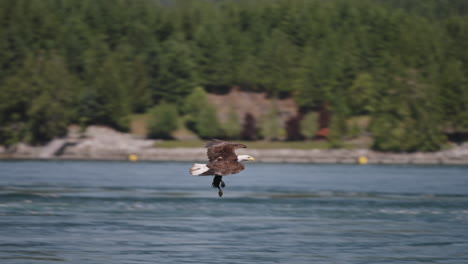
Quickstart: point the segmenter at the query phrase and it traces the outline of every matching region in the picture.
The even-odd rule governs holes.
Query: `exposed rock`
[[[23,143],[19,143],[9,148],[8,152],[9,152],[8,156],[9,155],[20,158],[38,158],[41,151],[42,151],[42,147],[37,147],[33,146]]]
[[[107,127],[99,126],[89,126],[83,134],[83,138],[78,141],[75,145],[67,147],[62,153],[63,157],[70,158],[77,157],[75,158],[118,159],[125,158],[130,154],[137,154],[147,148],[151,148],[154,144],[154,140],[137,139],[126,133],[119,132]]]
[[[51,158],[56,155],[59,151],[63,149],[67,143],[67,140],[65,139],[54,139],[45,146],[40,149],[38,156],[40,158]]]

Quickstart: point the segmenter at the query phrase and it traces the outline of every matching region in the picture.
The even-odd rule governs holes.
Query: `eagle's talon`
[[[223,192],[222,192],[221,188],[217,188],[219,189],[218,193],[219,197],[222,197],[223,196]]]
[[[225,188],[226,185],[225,185],[224,181],[221,181],[221,187],[224,188]]]

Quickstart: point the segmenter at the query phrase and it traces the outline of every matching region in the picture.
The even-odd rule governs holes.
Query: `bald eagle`
[[[244,144],[234,143],[218,140],[210,140],[205,146],[207,149],[207,154],[209,162],[208,164],[199,164],[195,163],[190,169],[190,174],[193,176],[207,176],[214,175],[212,184],[213,188],[218,188],[218,194],[220,198],[223,194],[221,187],[224,188],[226,184],[222,181],[222,177],[225,176],[238,173],[246,167],[240,162],[249,161],[254,161],[255,159],[248,155],[236,155],[235,150],[239,148],[247,148]]]

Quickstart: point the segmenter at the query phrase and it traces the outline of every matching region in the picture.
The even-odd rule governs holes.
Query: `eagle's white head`
[[[238,158],[238,162],[249,161],[255,161],[255,159],[249,155],[238,155],[237,158]]]

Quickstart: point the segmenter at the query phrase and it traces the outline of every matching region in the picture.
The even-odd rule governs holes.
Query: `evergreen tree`
[[[313,112],[308,112],[303,118],[300,123],[301,133],[306,139],[313,139],[318,131],[318,118],[317,113]]]
[[[216,110],[208,101],[207,93],[200,87],[196,87],[192,92],[185,100],[183,110],[187,115],[187,126],[196,133],[202,138],[214,138],[221,135],[222,133],[221,125],[216,114]]]
[[[161,103],[152,108],[149,112],[148,126],[149,130],[148,137],[152,138],[161,139],[171,139],[172,137],[171,133],[175,131],[178,127],[178,114],[176,105],[165,103]]]
[[[233,78],[232,61],[230,46],[226,41],[226,34],[220,20],[220,15],[216,9],[211,10],[213,16],[211,20],[201,25],[195,33],[194,40],[196,55],[196,63],[200,74],[201,84],[205,86],[215,87],[226,86],[232,83]]]
[[[151,85],[153,97],[156,102],[163,100],[165,101],[178,103],[189,94],[198,83],[197,78],[196,66],[194,62],[190,47],[185,42],[181,36],[176,36],[164,42],[159,53],[156,58],[157,64],[151,73],[155,78]]]
[[[301,60],[301,68],[300,75],[298,79],[296,90],[297,91],[295,99],[299,106],[305,108],[318,107],[325,99],[325,93],[321,90],[322,86],[320,83],[320,78],[319,74],[320,62],[317,52],[310,47],[305,49],[303,58]]]
[[[124,79],[123,70],[119,54],[113,53],[106,58],[95,74],[95,78],[93,82],[94,86],[88,88],[83,91],[78,108],[79,119],[84,120],[88,123],[93,123],[109,125],[121,130],[127,130],[129,126],[129,115],[131,112],[131,103],[128,94],[128,88],[125,84]]]
[[[223,125],[223,129],[224,133],[228,138],[233,139],[238,139],[240,138],[241,128],[241,124],[239,119],[235,111],[231,108],[228,114],[227,120],[226,121]]]
[[[208,104],[208,99],[206,91],[201,87],[197,87],[193,89],[193,90],[185,99],[181,109],[183,113],[190,115],[194,115],[200,110],[201,106]]]
[[[329,144],[331,148],[340,148],[344,147],[344,139],[347,134],[348,126],[347,128],[346,118],[345,114],[341,111],[339,109],[335,109],[331,118],[330,126],[329,130],[330,132],[328,138]]]
[[[6,80],[0,93],[0,122],[2,125],[0,128],[0,143],[9,144],[13,144],[19,141],[25,141],[34,144],[39,144],[44,143],[55,137],[62,136],[66,133],[67,127],[73,115],[71,107],[75,100],[75,96],[79,88],[80,84],[76,78],[68,72],[65,66],[63,58],[55,54],[39,54],[37,57],[29,56],[25,61],[21,70]]]
[[[264,87],[266,91],[275,96],[281,96],[288,95],[291,91],[291,83],[295,78],[298,55],[296,47],[290,43],[286,35],[282,32],[278,30],[274,30],[269,40],[264,42],[261,53],[259,54],[260,60],[259,72],[260,76],[260,84]]]
[[[68,18],[65,23],[63,26],[63,36],[62,34],[63,42],[63,52],[64,52],[68,67],[71,71],[76,73],[79,77],[84,77],[86,64],[86,57],[85,53],[88,52],[95,37],[92,33],[92,31],[86,23],[86,22],[82,20],[82,13],[76,13]]]
[[[115,62],[119,64],[119,74],[122,79],[122,85],[126,91],[125,91],[128,96],[130,106],[132,112],[137,112],[142,113],[153,103],[151,93],[150,86],[149,88],[150,81],[148,77],[148,71],[141,56],[135,56],[131,46],[125,44],[118,47],[114,54],[116,55]]]
[[[458,131],[468,128],[468,79],[462,68],[462,63],[457,60],[449,60],[443,69],[440,79],[440,92],[439,92],[442,110],[445,117],[445,123],[452,129]]]
[[[347,98],[348,98],[352,113],[358,115],[371,113],[375,107],[376,89],[373,84],[372,76],[367,73],[362,73],[353,81],[352,85],[349,89]]]
[[[141,59],[138,58],[128,63],[126,68],[124,68],[124,72],[125,76],[130,75],[131,77],[125,79],[125,83],[129,97],[132,112],[140,113],[145,112],[146,109],[153,104],[152,96],[150,88],[150,80],[147,73],[147,68],[144,64]]]
[[[196,132],[201,138],[206,139],[210,139],[218,137],[223,134],[222,133],[221,127],[217,117],[216,110],[210,103],[206,105],[201,106],[200,110],[194,118],[194,127]]]
[[[426,84],[421,83],[416,72],[412,71],[407,71],[398,78],[389,80],[396,91],[381,100],[378,106],[377,111],[373,116],[371,128],[374,138],[373,148],[378,150],[387,151],[403,152],[426,151],[435,151],[440,149],[445,142],[445,138],[441,132],[440,119],[438,112],[438,107],[435,101],[436,97],[430,91],[434,88]]]
[[[279,118],[279,112],[278,107],[276,103],[276,101],[273,101],[269,111],[266,116],[263,117],[261,124],[261,134],[264,139],[269,140],[279,140],[284,133],[282,129],[283,129],[282,126],[281,121]]]

